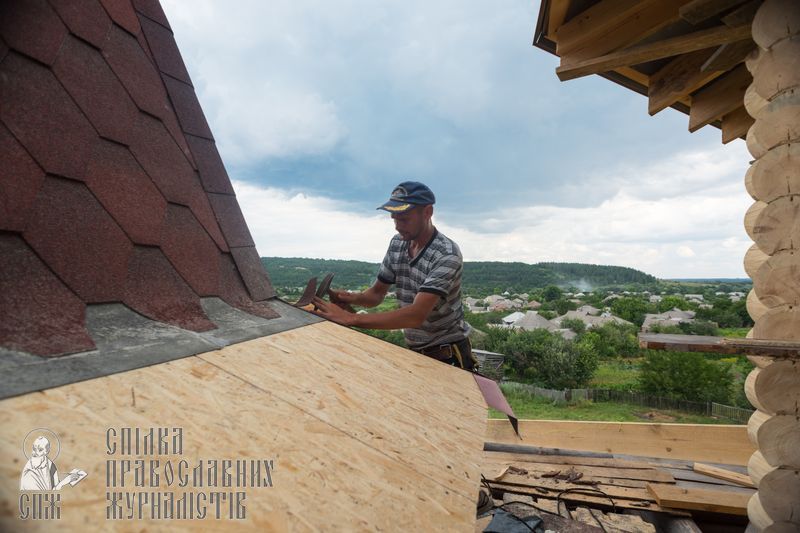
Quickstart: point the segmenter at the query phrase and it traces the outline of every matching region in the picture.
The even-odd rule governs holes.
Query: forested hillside
[[[463,279],[464,293],[477,294],[508,291],[521,292],[552,285],[589,290],[600,287],[634,284],[646,285],[656,283],[656,278],[634,269],[624,267],[567,263],[541,263],[533,265],[517,262],[465,262]],[[321,277],[328,272],[336,273],[334,286],[353,289],[372,284],[379,265],[362,261],[267,257],[262,260],[276,288],[303,287],[311,276]]]

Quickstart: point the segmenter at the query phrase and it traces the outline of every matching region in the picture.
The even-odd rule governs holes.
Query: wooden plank
[[[752,81],[752,76],[743,63],[726,75],[708,86],[702,89],[692,96],[692,103],[690,112],[689,131],[694,132],[713,121],[721,118],[726,114],[735,110],[743,105],[745,91]]]
[[[549,3],[549,12],[547,37],[551,40],[555,42],[557,41],[556,31],[563,24],[572,0],[551,0]]]
[[[630,67],[620,67],[614,70],[620,74],[644,86],[645,87],[649,87],[650,83],[650,77],[646,74],[640,72]]]
[[[562,465],[547,463],[506,461],[496,462],[487,460],[482,465],[484,476],[495,475],[509,465],[524,469],[535,474],[559,471],[565,472],[571,469],[582,473],[586,476],[614,479],[629,479],[669,483],[675,483],[673,476],[665,470],[653,468],[649,469],[631,469],[595,466],[571,465]],[[511,472],[507,473],[504,481],[512,476]]]
[[[800,357],[800,342],[776,340],[736,338],[729,338],[702,336],[663,334],[647,334],[641,333],[639,337],[640,348],[650,349],[692,352],[731,354],[738,354],[758,356],[787,357]]]
[[[602,422],[543,420],[519,420],[519,428],[524,444],[562,448],[575,450],[600,451],[650,457],[738,465],[746,465],[755,448],[748,438],[746,426],[740,425],[666,424],[622,422]],[[489,420],[486,441],[491,442],[521,443],[519,439],[505,420]]]
[[[648,489],[660,506],[675,509],[701,511],[742,516],[747,516],[747,503],[752,494],[734,493],[725,491],[701,489],[688,489],[662,484],[649,484]]]
[[[650,77],[650,83],[648,91],[648,113],[653,115],[670,106],[719,76],[721,72],[704,72],[701,68],[713,54],[710,48],[682,55],[670,62]]]
[[[568,64],[563,63],[556,70],[559,79],[563,81],[589,75],[608,71],[623,66],[629,66],[678,55],[745,39],[750,38],[750,30],[749,26],[730,28],[726,26],[719,26],[713,28],[637,46],[614,52],[599,57]]]
[[[553,500],[559,499],[563,502],[582,503],[588,503],[601,508],[612,508],[611,501],[598,493],[592,492],[590,488],[583,488],[583,492],[566,492],[542,488],[538,488],[490,482],[490,486],[495,489],[516,494],[528,495],[540,500],[544,499]],[[617,508],[626,509],[646,509],[659,512],[667,512],[654,501],[654,497],[649,495],[649,499],[635,499],[613,498],[613,503]]]
[[[747,112],[743,106],[723,116],[722,123],[722,142],[726,144],[738,138],[744,139],[750,127],[756,122]]]
[[[238,525],[261,531],[332,529],[355,530],[471,530],[475,521],[475,497],[479,484],[479,466],[486,411],[471,375],[372,338],[325,322],[223,348],[218,351],[3,400],[0,409],[0,503],[0,531],[17,531],[26,525],[17,518],[20,473],[26,460],[20,448],[28,431],[43,426],[60,435],[61,448],[56,463],[62,473],[79,467],[90,474],[76,487],[65,487],[58,527],[66,531],[148,530],[219,531]],[[186,460],[193,468],[200,459],[274,459],[273,488],[245,488],[247,521],[185,520],[168,527],[163,520],[139,520],[135,522],[106,522],[106,459],[142,459],[106,455],[106,429],[123,427],[138,428],[182,427],[183,454],[152,457],[159,460]],[[294,396],[296,389],[284,389],[282,379],[268,375],[287,372],[308,399]],[[246,363],[246,373],[221,367],[233,359]],[[170,491],[162,480],[161,489],[127,487],[122,491]],[[419,387],[436,397],[430,401],[419,401]]]
[[[721,19],[724,24],[728,26],[733,27],[752,23],[756,13],[763,2],[763,0],[752,0],[726,15]]]
[[[569,64],[598,57],[607,53],[631,46],[655,34],[680,20],[678,8],[689,0],[663,0],[651,1],[640,3],[640,9],[633,12],[627,17],[612,25],[606,25],[604,31],[593,39],[585,42],[573,50],[566,51],[562,49],[558,54],[562,59],[562,64]]]
[[[695,472],[699,472],[707,475],[713,477],[727,481],[733,482],[742,486],[747,487],[755,488],[755,486],[751,479],[747,475],[702,463],[695,463],[693,468]]]
[[[598,37],[621,22],[639,12],[654,0],[602,0],[582,12],[556,30],[557,52],[559,56],[577,48],[581,45]]]
[[[704,72],[713,71],[727,71],[732,69],[744,61],[748,55],[756,46],[752,40],[744,40],[734,43],[728,43],[721,46],[715,51],[701,67],[700,70]]]
[[[513,475],[509,474],[499,481],[493,481],[492,484],[501,482],[504,486],[511,485],[525,487],[536,487],[547,490],[552,492],[556,492],[568,489],[585,489],[587,485],[576,484],[565,481],[546,478],[537,473],[539,479],[529,476]],[[632,500],[647,500],[654,501],[652,497],[647,490],[647,485],[652,482],[645,482],[643,486],[637,487],[623,486],[615,484],[598,484],[595,488],[616,499],[621,498]]]
[[[695,0],[683,6],[680,10],[680,16],[688,22],[694,25],[698,24],[714,16],[731,9],[744,2],[744,0]]]
[[[555,455],[524,454],[484,451],[484,460],[495,462],[500,462],[525,463],[530,462],[563,465],[590,466],[596,466],[612,468],[647,469],[654,469],[653,465],[645,461],[637,461],[613,458],[602,458],[575,456]]]
[[[689,352],[717,353],[726,354],[736,354],[735,348],[725,343],[723,337],[692,335],[640,333],[638,336],[639,346],[644,349]]]

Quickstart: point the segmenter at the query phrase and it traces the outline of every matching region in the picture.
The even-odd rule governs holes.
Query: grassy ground
[[[551,400],[515,393],[511,391],[505,394],[515,413],[519,418],[526,419],[599,421],[679,423],[718,424],[730,424],[727,420],[666,410],[659,410],[635,405],[606,402],[599,402],[583,401],[572,404],[554,404]],[[489,409],[489,418],[505,418],[505,415],[493,409]]]
[[[626,359],[622,360],[604,360],[600,362],[596,371],[589,385],[592,388],[624,389],[631,390],[635,388],[640,371],[639,370],[640,359]]]
[[[718,335],[723,337],[740,338],[744,338],[750,329],[749,327],[745,328],[719,328],[719,332]]]

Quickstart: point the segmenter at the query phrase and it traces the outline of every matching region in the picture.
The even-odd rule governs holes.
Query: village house
[[[685,311],[675,308],[671,309],[673,310],[658,314],[646,314],[642,327],[642,331],[645,332],[649,331],[655,326],[663,327],[670,326],[676,326],[682,323],[687,323],[694,322],[695,312],[690,310]]]

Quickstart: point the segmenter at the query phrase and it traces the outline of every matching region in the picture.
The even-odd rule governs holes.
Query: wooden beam
[[[612,507],[608,497],[603,496],[593,491],[589,488],[584,488],[585,493],[577,492],[565,492],[561,490],[550,490],[540,487],[514,485],[501,482],[489,482],[489,485],[505,492],[527,495],[539,498],[554,500],[558,499],[564,502],[589,503],[594,507]],[[613,503],[617,508],[626,509],[641,509],[645,506],[648,510],[667,512],[654,502],[654,497],[648,494],[645,488],[641,494],[647,494],[647,499],[614,498]],[[649,505],[644,506],[644,502],[648,501]]]
[[[724,71],[731,70],[739,64],[743,62],[748,55],[756,46],[752,40],[745,40],[734,43],[728,43],[719,47],[700,68],[701,71]]]
[[[737,472],[702,463],[696,463],[692,466],[694,471],[719,479],[732,482],[745,487],[756,488],[755,485],[748,475]]]
[[[743,63],[724,77],[702,89],[692,97],[692,104],[690,112],[689,131],[693,132],[713,121],[721,118],[726,114],[735,110],[743,104],[745,91],[752,81],[752,76]]]
[[[606,24],[602,32],[592,39],[585,41],[572,49],[561,48],[558,54],[562,59],[562,63],[573,63],[597,57],[635,44],[680,20],[678,8],[689,0],[652,0],[641,4],[641,10],[631,11],[627,17],[619,20],[614,24]]]
[[[794,341],[730,338],[688,335],[643,333],[638,335],[640,348],[672,351],[746,355],[795,358],[800,357],[800,342]],[[745,268],[747,272],[756,272],[770,257],[754,244],[748,251],[745,257]],[[765,207],[767,202],[760,202]]]
[[[722,142],[726,144],[738,138],[744,139],[749,129],[755,122],[753,118],[749,115],[744,107],[741,107],[723,116],[722,121]]]
[[[755,448],[748,438],[745,426],[731,425],[674,424],[633,423],[629,422],[595,422],[552,420],[519,420],[519,426],[522,443],[506,420],[488,420],[486,442],[493,442],[550,447],[571,450],[596,451],[630,455],[737,465],[746,465]]]
[[[751,0],[751,1],[743,5],[721,19],[724,24],[730,27],[734,27],[746,24],[750,24],[753,20],[758,9],[764,1],[762,0]]]
[[[687,53],[731,42],[743,40],[750,37],[750,29],[748,25],[730,29],[726,26],[719,26],[710,29],[642,45],[636,46],[599,57],[570,64],[563,64],[556,69],[559,79],[563,81],[608,71],[623,66],[635,65],[655,60]]]
[[[600,2],[583,11],[560,27],[556,32],[557,52],[559,56],[577,48],[581,45],[596,38],[609,28],[622,21],[631,14],[641,10],[647,4],[654,0],[647,0],[643,2],[638,0],[601,0]]]
[[[556,42],[556,31],[564,22],[572,0],[551,0],[549,6],[549,11],[547,37]]]
[[[677,509],[702,511],[741,516],[747,516],[747,504],[752,494],[717,490],[686,488],[663,484],[648,484],[648,490],[655,498],[659,506]]]
[[[695,91],[720,75],[720,72],[703,72],[701,67],[713,53],[709,48],[680,56],[669,63],[651,76],[648,94],[648,111],[650,115],[654,115]]]
[[[694,25],[698,24],[708,19],[725,11],[734,8],[745,0],[694,0],[680,8],[680,14],[681,18]]]

